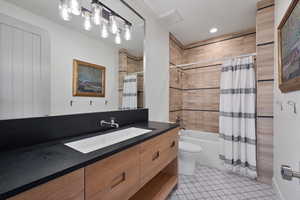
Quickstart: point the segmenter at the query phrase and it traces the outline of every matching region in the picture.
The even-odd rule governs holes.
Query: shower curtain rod
[[[209,63],[213,62],[224,61],[229,60],[235,58],[240,58],[250,56],[256,56],[256,53],[252,53],[250,54],[246,54],[238,56],[231,57],[227,57],[220,59],[214,59],[201,61],[193,63],[185,64],[176,65],[171,67],[171,68],[175,67],[178,68],[182,68],[198,64],[205,63]]]

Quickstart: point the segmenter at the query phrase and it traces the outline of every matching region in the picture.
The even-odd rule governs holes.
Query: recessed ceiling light
[[[210,31],[210,33],[215,33],[219,30],[216,28],[211,28]]]

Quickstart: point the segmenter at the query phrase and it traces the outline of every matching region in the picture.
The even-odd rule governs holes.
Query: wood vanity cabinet
[[[144,142],[122,151],[79,170],[66,175],[27,191],[7,200],[99,200],[162,200],[166,198],[170,192],[177,184],[177,171],[178,133],[178,129],[173,129],[169,131]]]
[[[178,130],[175,129],[168,132],[135,146],[114,155],[103,160],[97,162],[85,168],[85,200],[125,200],[129,199],[154,177],[158,174],[172,161],[177,158],[178,144]],[[144,195],[148,195],[145,192]]]
[[[26,191],[8,199],[6,200],[84,200],[84,169],[79,169],[81,170],[78,170],[58,178],[36,187],[30,190]]]

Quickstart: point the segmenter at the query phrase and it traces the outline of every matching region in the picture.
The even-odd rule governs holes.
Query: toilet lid
[[[190,143],[189,142],[179,141],[179,149],[186,152],[191,152],[195,153],[197,152],[201,152],[202,150],[201,146]]]

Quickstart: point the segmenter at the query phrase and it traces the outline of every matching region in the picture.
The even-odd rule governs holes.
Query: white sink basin
[[[151,132],[152,130],[138,128],[132,127],[133,128],[129,128],[117,131],[102,135],[92,137],[72,142],[68,143],[65,143],[65,145],[74,149],[82,153],[89,153],[96,150],[115,144],[135,137]]]

